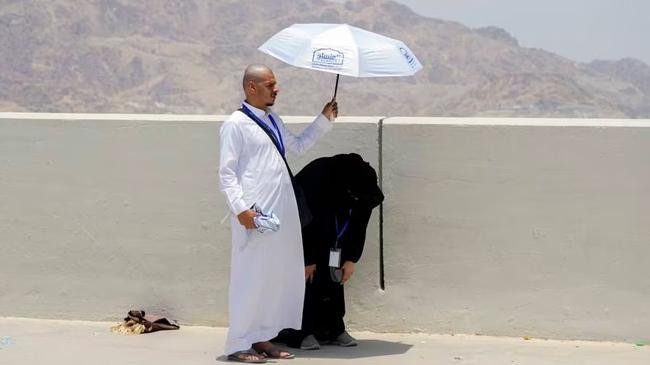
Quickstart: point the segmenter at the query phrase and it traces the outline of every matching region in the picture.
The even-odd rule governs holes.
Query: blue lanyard
[[[270,113],[269,118],[275,130],[276,131],[271,131],[274,138],[279,151],[283,157],[285,154],[285,148],[282,137],[281,133],[274,119]],[[242,104],[242,109],[247,116],[256,121],[258,125],[263,128],[269,130],[268,126],[256,115],[249,109],[247,108],[245,104]]]
[[[335,221],[336,237],[335,248],[338,248],[338,243],[340,239],[346,231],[349,225],[351,218],[351,210],[350,208],[349,215],[342,228],[339,231],[338,218],[337,216],[335,216]]]
[[[271,114],[269,114],[269,118],[271,121],[275,130],[277,133],[277,135],[282,154],[283,156],[285,153],[285,147],[284,145],[282,136],[280,131],[275,121],[275,120]]]

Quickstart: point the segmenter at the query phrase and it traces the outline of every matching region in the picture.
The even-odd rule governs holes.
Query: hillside
[[[425,66],[416,76],[407,78],[365,79],[341,78],[339,99],[343,115],[619,117],[650,117],[650,80],[648,66],[639,61],[599,62],[580,64],[540,49],[524,48],[504,30],[494,27],[471,29],[458,23],[419,16],[406,7],[391,1],[352,0],[343,4],[317,0],[145,0],[134,2],[123,0],[48,0],[14,1],[0,3],[0,111],[228,114],[241,100],[241,73],[247,63],[264,62],[275,69],[281,90],[276,109],[283,114],[314,114],[330,96],[335,82],[332,75],[287,66],[258,51],[257,47],[274,33],[291,24],[314,22],[347,23],[405,41]]]

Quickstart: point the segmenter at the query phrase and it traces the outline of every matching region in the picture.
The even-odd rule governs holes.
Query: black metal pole
[[[336,100],[337,90],[338,89],[339,77],[341,75],[337,74],[336,80],[335,89],[333,100]]]
[[[379,283],[381,290],[386,290],[385,279],[384,235],[384,218],[383,201],[379,207]],[[379,120],[378,127],[378,181],[380,189],[383,191],[383,123],[383,118]]]

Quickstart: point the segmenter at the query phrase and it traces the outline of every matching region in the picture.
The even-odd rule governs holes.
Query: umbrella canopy
[[[413,53],[403,42],[345,24],[295,24],[277,33],[262,45],[259,50],[293,66],[350,76],[360,77],[409,76],[414,74],[423,67]]]

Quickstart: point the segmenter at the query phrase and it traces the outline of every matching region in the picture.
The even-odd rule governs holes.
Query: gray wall
[[[633,340],[647,338],[650,325],[650,205],[650,122],[546,120],[440,120],[420,121],[396,118],[385,121],[383,131],[383,183],[386,196],[384,235],[386,262],[386,289],[379,310],[385,313],[380,325],[382,330],[409,328],[429,332],[590,339]]]
[[[645,338],[650,327],[650,271],[644,263],[650,252],[650,121],[459,119],[389,118],[380,129],[377,117],[339,119],[333,131],[307,156],[289,156],[295,172],[314,157],[357,151],[376,168],[383,159],[385,291],[379,289],[379,214],[373,215],[363,258],[347,292],[348,322],[352,328],[379,331],[413,331],[632,341]],[[230,235],[228,226],[219,223],[227,211],[217,183],[219,117],[196,116],[0,114],[0,316],[107,320],[119,319],[131,307],[164,314],[188,324],[226,325]],[[309,118],[286,118],[296,130],[304,127]]]
[[[224,199],[218,189],[218,133],[223,117],[107,115],[6,114],[0,118],[0,286],[0,316],[14,316],[95,320],[118,319],[132,308],[142,308],[150,312],[168,315],[184,323],[227,326],[227,297],[230,251],[229,223],[220,224],[227,211]],[[378,159],[376,118],[340,118],[336,127],[307,156],[289,156],[294,172],[316,157],[354,151],[362,155],[376,168]],[[378,222],[375,216],[369,228],[366,254],[355,281],[360,290],[351,289],[351,298],[365,295],[365,289],[378,283]],[[286,118],[292,129],[300,130],[310,118]]]

